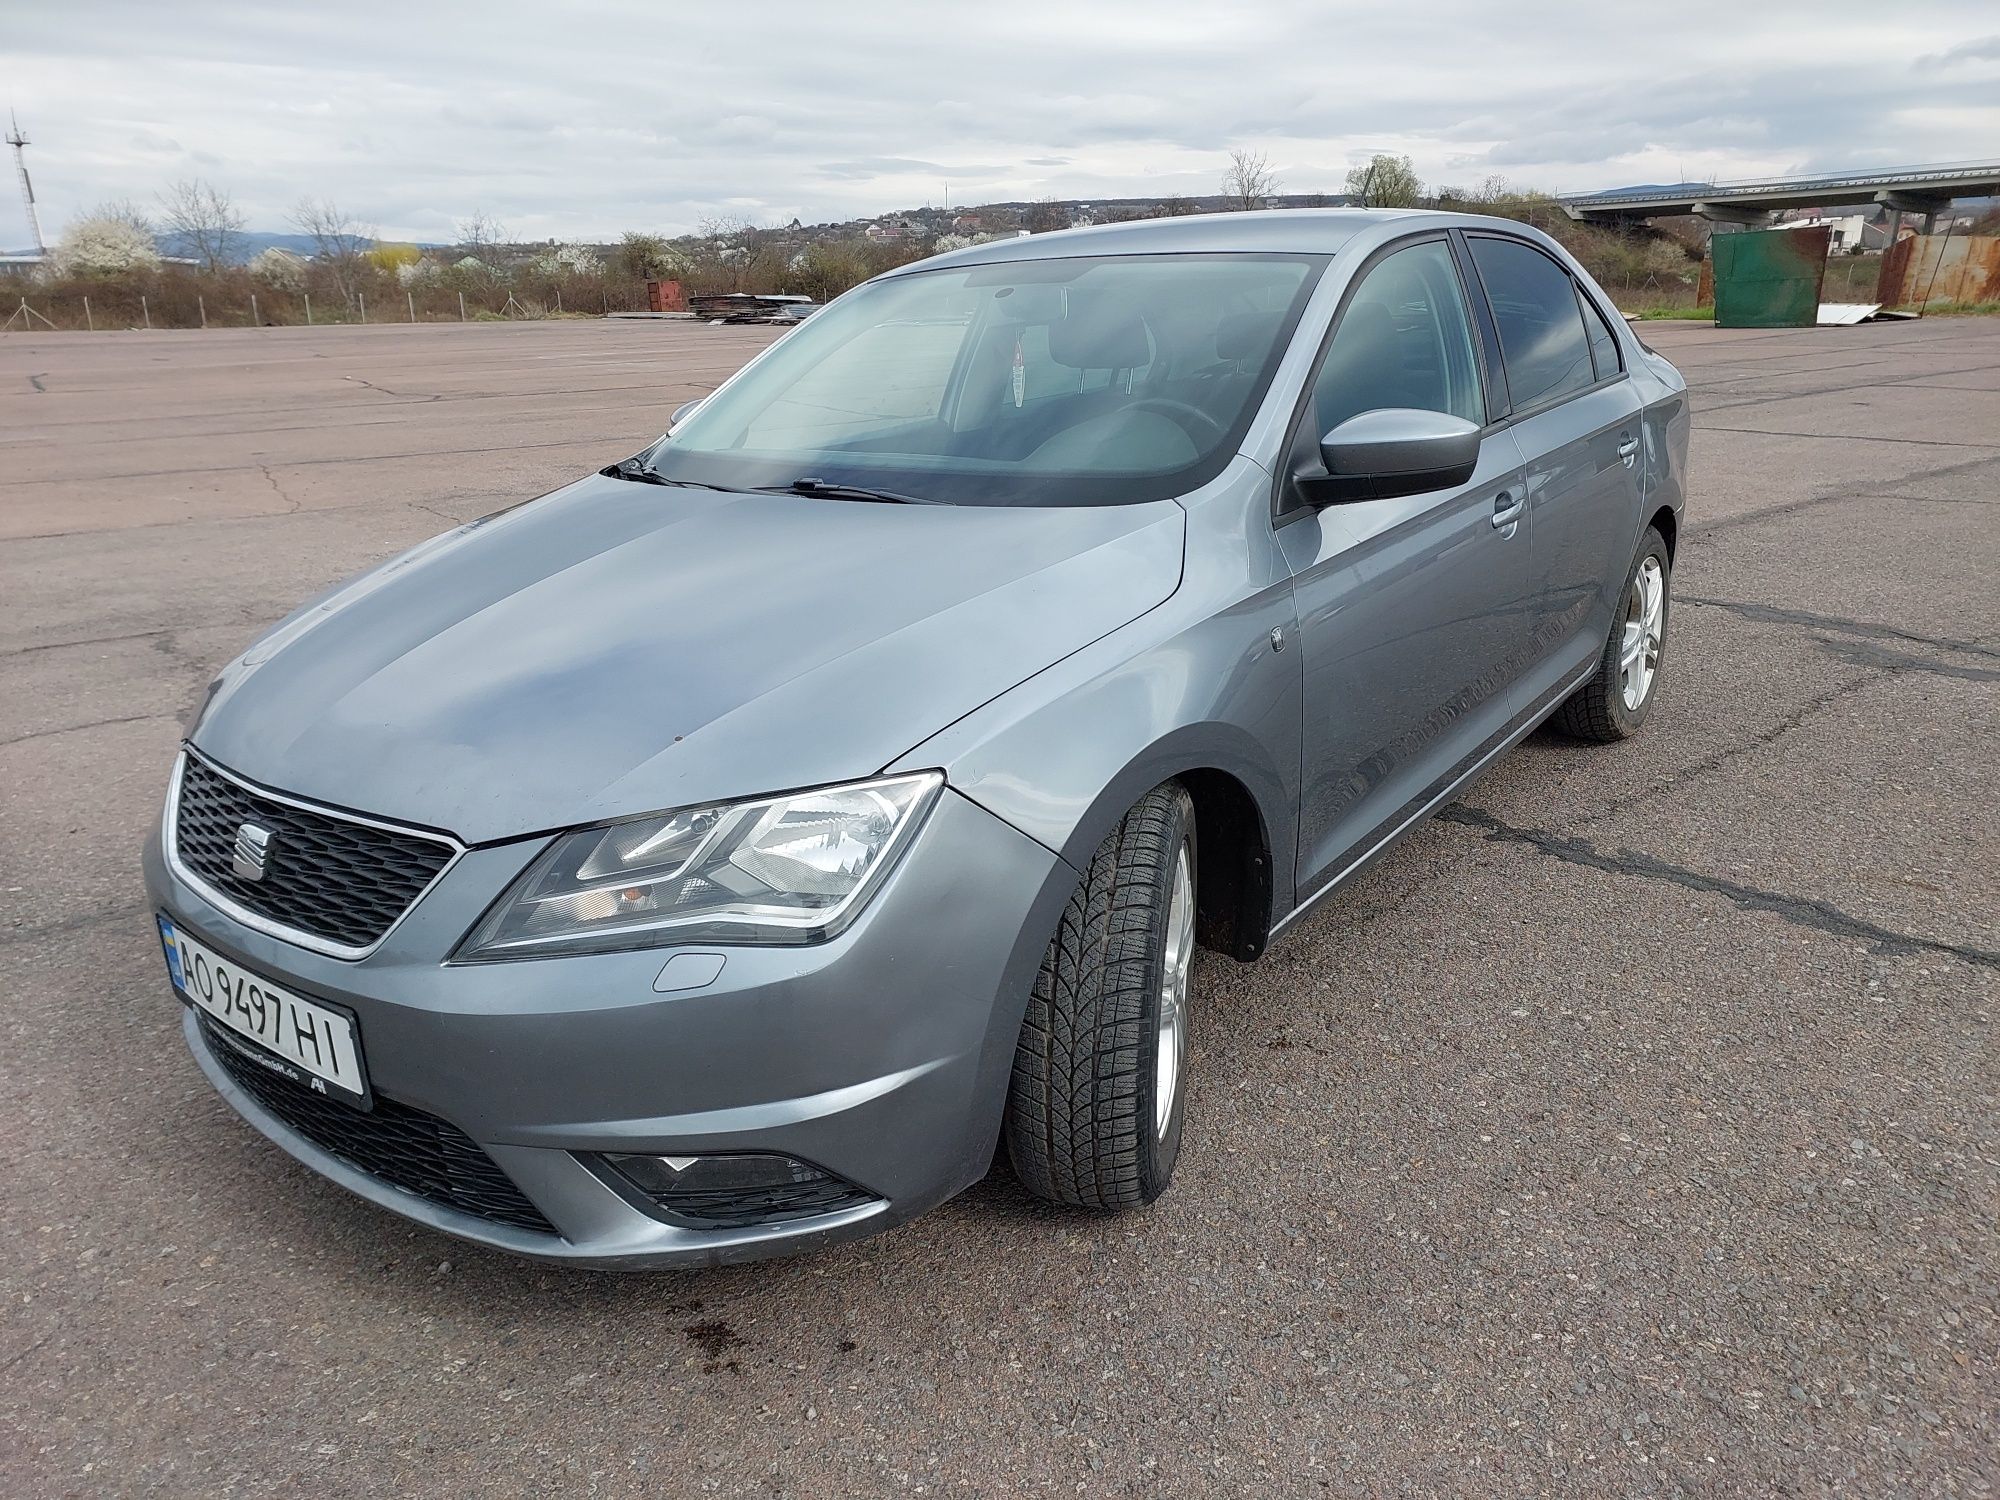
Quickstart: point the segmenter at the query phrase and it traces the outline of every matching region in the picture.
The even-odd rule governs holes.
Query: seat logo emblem
[[[236,833],[232,853],[232,869],[235,875],[246,881],[257,882],[264,878],[271,854],[274,835],[272,830],[247,822],[240,825]]]

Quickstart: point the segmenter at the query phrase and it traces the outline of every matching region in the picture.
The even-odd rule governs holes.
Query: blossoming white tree
[[[598,256],[586,246],[565,243],[538,256],[531,263],[531,271],[538,276],[554,278],[596,275],[602,270],[602,263]]]
[[[251,260],[249,270],[259,281],[275,289],[297,292],[303,289],[308,262],[303,256],[276,246],[265,249]]]
[[[45,270],[51,276],[105,277],[158,267],[162,260],[146,227],[128,218],[99,213],[72,222],[47,260]]]

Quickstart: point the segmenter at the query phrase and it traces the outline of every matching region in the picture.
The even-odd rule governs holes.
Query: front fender
[[[1198,771],[1221,772],[1240,784],[1257,810],[1273,866],[1271,902],[1277,912],[1292,907],[1302,676],[1289,588],[1274,586],[1213,614],[1171,606],[1134,622],[986,705],[907,753],[893,769],[943,766],[954,789],[1058,854],[1075,871],[1144,793],[1168,779]],[[1273,648],[1274,631],[1291,647]]]

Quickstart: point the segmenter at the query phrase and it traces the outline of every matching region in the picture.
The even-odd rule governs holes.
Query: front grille
[[[200,880],[252,912],[317,939],[357,950],[379,941],[453,857],[453,846],[435,837],[378,827],[263,796],[224,776],[190,753],[184,759],[175,822],[175,853],[181,865]],[[245,880],[232,867],[238,832],[246,822],[270,831],[269,852],[262,880]]]
[[[361,1171],[436,1204],[490,1221],[551,1236],[558,1232],[477,1143],[446,1121],[378,1094],[372,1112],[364,1112],[315,1093],[260,1064],[253,1049],[202,1014],[199,1025],[210,1052],[234,1082],[259,1105],[316,1146]]]

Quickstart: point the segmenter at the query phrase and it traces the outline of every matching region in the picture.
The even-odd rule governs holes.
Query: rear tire
[[[1031,1192],[1055,1203],[1108,1210],[1150,1203],[1168,1187],[1180,1149],[1185,1102],[1188,977],[1194,943],[1196,852],[1193,802],[1179,782],[1168,782],[1145,796],[1096,850],[1063,913],[1034,985],[1014,1061],[1003,1136],[1017,1176]]]
[[[1670,565],[1665,540],[1656,529],[1648,527],[1625,581],[1611,628],[1595,674],[1556,710],[1551,722],[1563,732],[1588,742],[1611,743],[1636,735],[1656,698],[1664,656],[1669,608]]]

